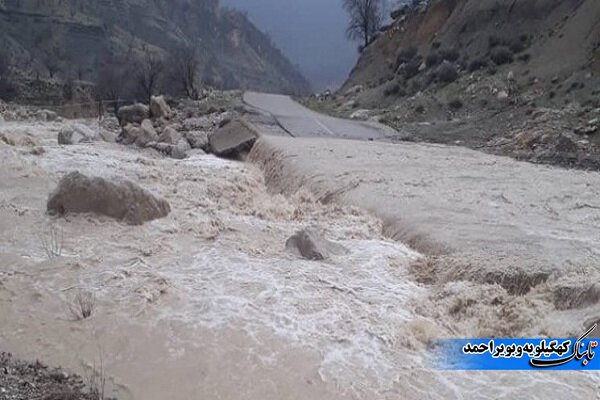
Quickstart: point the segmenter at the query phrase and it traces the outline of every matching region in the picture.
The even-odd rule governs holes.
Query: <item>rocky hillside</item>
[[[322,99],[317,106],[333,112],[362,119],[377,118],[397,128],[400,140],[422,140],[463,145],[536,161],[588,167],[600,167],[600,2],[592,0],[431,0],[393,12],[393,23],[383,28],[378,38],[365,49],[344,86],[333,99]]]
[[[242,88],[291,93],[303,93],[309,90],[308,83],[266,36],[239,13],[221,8],[216,0],[0,0],[0,41],[3,51],[9,53],[20,68],[25,67],[37,77],[59,77],[93,81],[99,69],[110,65],[115,57],[133,57],[145,51],[160,53],[168,65],[169,59],[177,50],[185,46],[198,48],[200,76],[203,81],[222,88]]]

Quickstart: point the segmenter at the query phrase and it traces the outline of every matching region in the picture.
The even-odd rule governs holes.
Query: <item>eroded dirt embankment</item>
[[[267,184],[276,190],[286,193],[309,189],[324,203],[336,202],[362,207],[382,219],[384,234],[402,241],[429,256],[412,264],[413,278],[430,287],[430,299],[434,305],[427,314],[442,321],[453,332],[468,336],[572,335],[600,318],[598,270],[600,232],[597,227],[600,220],[599,188],[600,174],[545,167],[484,154],[463,148],[420,144],[404,144],[396,145],[327,139],[264,137],[254,147],[250,158],[264,170]]]

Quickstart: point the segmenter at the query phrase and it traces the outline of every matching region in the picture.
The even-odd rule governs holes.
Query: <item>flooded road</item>
[[[437,288],[418,280],[411,267],[424,257],[401,243],[385,238],[382,222],[356,207],[317,202],[318,195],[301,188],[285,196],[269,190],[258,167],[198,154],[181,161],[165,158],[155,152],[105,143],[60,147],[54,144],[61,123],[4,123],[0,130],[21,139],[10,145],[1,143],[0,216],[0,348],[21,357],[59,365],[86,376],[100,369],[108,378],[108,393],[122,399],[351,399],[544,398],[595,398],[599,391],[598,374],[496,373],[447,372],[431,370],[429,349],[432,339],[476,331],[470,313],[491,312],[485,305],[474,305],[446,319],[458,296],[479,296],[485,288],[490,296],[505,296],[508,306],[520,300],[506,296],[496,284],[474,290],[472,283],[456,282]],[[125,177],[169,201],[172,211],[168,217],[138,226],[128,226],[105,217],[90,214],[51,218],[44,213],[48,194],[63,175],[73,170],[92,175]],[[313,227],[350,251],[325,262],[303,261],[285,252],[285,240],[298,229]],[[91,318],[76,322],[70,310],[77,293],[92,293],[95,306]],[[44,147],[45,153],[33,152],[30,140]],[[48,256],[48,244],[57,241],[55,255]]]

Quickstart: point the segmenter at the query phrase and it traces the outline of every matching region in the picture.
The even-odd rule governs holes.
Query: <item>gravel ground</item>
[[[94,400],[99,398],[98,392],[87,388],[85,382],[80,376],[67,373],[58,368],[52,368],[38,362],[26,362],[14,359],[11,354],[2,352],[0,356],[0,399],[6,400]]]

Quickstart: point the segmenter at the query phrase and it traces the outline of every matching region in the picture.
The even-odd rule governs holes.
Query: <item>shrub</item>
[[[448,49],[444,49],[440,50],[440,55],[442,60],[445,60],[453,62],[457,61],[460,55],[458,50],[455,48],[450,48]]]
[[[450,83],[456,80],[459,75],[455,65],[445,60],[438,68],[436,71],[436,76],[439,81],[446,83]]]
[[[399,84],[398,83],[394,83],[392,84],[387,86],[384,90],[384,95],[387,97],[398,94],[399,93],[401,88]]]
[[[440,53],[436,51],[431,51],[427,56],[425,60],[426,66],[429,67],[433,67],[439,65],[442,61],[441,56],[440,58]]]
[[[415,76],[419,73],[419,69],[421,64],[421,60],[420,57],[416,57],[407,63],[404,64],[403,74],[406,79],[409,79]]]
[[[531,54],[527,53],[525,53],[520,55],[519,54],[518,60],[523,62],[524,63],[528,63],[531,59]]]
[[[513,62],[513,53],[511,49],[505,46],[499,46],[492,49],[490,56],[493,62],[497,65],[501,65]]]
[[[527,43],[523,42],[518,39],[515,39],[510,42],[508,47],[509,47],[512,52],[516,54],[523,52],[527,47]]]
[[[425,88],[425,86],[421,79],[416,78],[412,80],[409,85],[409,90],[411,94],[417,93]]]
[[[413,46],[411,46],[401,50],[397,57],[396,64],[398,66],[404,63],[407,63],[413,59],[417,54],[417,48]]]
[[[452,99],[448,102],[448,106],[453,110],[457,110],[463,107],[463,103],[461,99],[457,97]]]
[[[489,48],[493,48],[502,44],[503,40],[499,37],[494,35],[490,35],[488,38],[488,42]]]
[[[488,64],[485,58],[478,58],[473,60],[469,63],[468,68],[469,72],[473,72],[481,69],[486,67]]]

